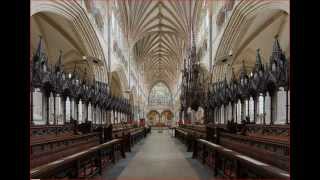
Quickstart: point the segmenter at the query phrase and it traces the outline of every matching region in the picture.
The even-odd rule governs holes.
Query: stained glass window
[[[168,88],[164,83],[160,82],[153,86],[153,87],[150,93],[149,98],[149,105],[170,105],[172,103],[172,99],[171,94]]]

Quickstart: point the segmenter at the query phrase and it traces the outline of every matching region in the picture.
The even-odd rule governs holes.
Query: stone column
[[[100,125],[103,125],[103,110],[100,106],[99,111],[100,109]]]
[[[253,97],[250,97],[249,102],[249,112],[250,122],[253,122],[255,120],[254,115],[254,102]]]
[[[116,124],[115,117],[115,111],[116,110],[112,109],[113,117],[113,124]]]
[[[47,93],[45,93],[45,95],[43,99],[44,105],[44,113],[45,111],[44,115],[45,114],[46,125],[49,125],[49,98]]]
[[[208,122],[213,122],[215,125],[216,116],[215,118],[216,112],[215,114],[215,109],[211,110],[213,109],[207,108],[208,114],[206,117],[206,119],[209,119],[210,116],[210,121]]]
[[[222,104],[218,109],[218,113],[219,119],[218,117],[219,123],[220,125],[222,122],[222,117],[223,113],[222,115],[223,110],[222,109]]]
[[[226,123],[228,118],[228,105],[223,105],[223,109],[224,107],[223,112],[224,116],[223,114],[224,119],[223,117],[223,123]]]
[[[228,119],[228,105],[224,105],[224,119],[223,123],[226,124]]]
[[[53,117],[54,123],[52,124],[56,125],[57,124],[56,120],[57,122],[56,117],[56,96],[57,95],[53,94]]]
[[[253,107],[253,120],[256,125],[257,122],[258,108],[258,102],[259,98],[255,97],[253,99],[254,106]]]
[[[62,110],[63,114],[63,124],[66,124],[66,101],[67,97],[63,96],[61,103],[62,101],[62,106],[63,112]]]
[[[95,108],[93,104],[91,104],[91,114],[92,124],[96,124],[95,119]]]
[[[34,116],[33,109],[33,102],[34,104],[33,99],[33,94],[34,90],[32,87],[31,89],[30,93],[31,91],[30,96],[30,113],[31,117],[30,120],[30,124],[33,125],[34,124],[33,119],[34,119],[33,116]]]
[[[87,101],[85,104],[85,118],[87,123],[89,119],[88,120],[89,115],[88,114],[89,104]]]
[[[266,106],[266,102],[265,98],[266,100],[266,96],[264,93],[263,98],[263,124],[264,126],[266,124],[265,119],[266,121],[266,111],[265,104]]]
[[[279,124],[286,124],[286,109],[287,95],[286,91],[281,87],[277,93],[277,121],[276,119],[278,125]]]
[[[277,114],[276,109],[277,111],[277,106],[276,108],[277,102],[277,92],[273,92],[270,99],[271,99],[271,104],[270,102],[271,108],[271,119],[270,124],[273,125],[275,123]]]
[[[265,104],[264,102],[265,110],[265,122],[266,124],[270,124],[271,122],[271,99],[269,93],[270,92],[267,92],[264,98]]]
[[[70,120],[73,119],[73,100],[70,96],[69,98],[70,108]]]
[[[232,119],[235,123],[236,121],[236,116],[234,116],[234,112],[236,111],[234,108],[234,104],[232,101],[231,106],[231,121]]]
[[[225,108],[223,104],[221,107],[221,124],[224,124],[225,120]]]
[[[102,107],[101,107],[100,111],[101,121],[100,119],[100,124],[103,125],[104,123],[103,124],[104,120],[104,112]]]
[[[250,121],[250,96],[247,100],[247,108],[246,106],[247,110],[246,108],[247,112],[248,113],[246,113],[249,118]]]
[[[244,120],[245,118],[246,107],[244,101],[245,100],[241,100],[241,120]]]
[[[233,110],[233,114],[232,112],[234,119],[235,124],[237,121],[238,123],[238,112],[237,114],[238,110],[238,102],[235,102],[235,104],[234,102],[232,106]]]
[[[78,113],[79,110],[79,106],[78,108],[79,102],[77,99],[75,102],[75,118],[78,122],[79,124],[79,111]]]
[[[287,123],[290,124],[290,90],[287,90],[287,116],[286,114],[287,119]]]
[[[221,106],[217,107],[217,124],[220,124],[221,122]]]
[[[209,11],[209,69],[210,67],[209,72],[213,71],[212,70],[213,60],[212,48],[213,50],[212,34],[212,28],[213,30],[212,26],[213,22],[212,24],[212,9],[211,5],[213,4],[210,0],[209,2],[209,8],[210,6]]]
[[[95,124],[98,124],[98,120],[97,111],[97,107],[98,109],[97,105],[95,105],[93,113],[94,117]]]
[[[222,104],[219,108],[219,124],[222,124],[223,122],[223,117],[224,113],[223,115],[224,109],[223,111],[223,106]]]

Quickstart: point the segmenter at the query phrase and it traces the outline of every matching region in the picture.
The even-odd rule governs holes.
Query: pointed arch
[[[254,55],[250,52],[255,52],[256,48],[261,48],[262,55],[263,59],[268,59],[271,49],[274,36],[282,30],[270,30],[270,27],[276,24],[283,28],[285,22],[288,27],[288,20],[284,21],[283,18],[289,18],[290,13],[289,8],[289,0],[283,0],[279,1],[271,0],[267,0],[263,1],[241,1],[236,4],[225,27],[219,36],[217,46],[214,51],[213,54],[215,65],[213,72],[214,81],[221,81],[226,75],[229,79],[231,76],[231,67],[233,67],[237,75],[242,63],[243,59],[250,68],[255,60]],[[289,29],[286,28],[285,32],[281,32],[284,38],[284,42],[289,42]],[[264,46],[260,47],[263,43],[257,44],[255,40],[259,36],[260,36],[259,42],[263,42]],[[259,35],[263,33],[263,36]],[[251,47],[247,46],[251,44]],[[228,66],[229,63],[232,66]]]
[[[68,1],[64,0],[58,1],[42,0],[40,1],[31,1],[31,8],[30,17],[38,13],[44,13],[49,12],[61,16],[65,18],[70,22],[73,27],[73,29],[81,40],[82,45],[83,44],[86,56],[97,61],[103,65],[103,69],[105,69],[100,71],[104,73],[103,77],[99,77],[100,81],[107,82],[107,78],[108,74],[106,73],[109,65],[108,65],[106,60],[107,56],[106,50],[102,46],[103,41],[99,37],[95,29],[91,23],[88,16],[87,16],[86,12],[77,1]]]

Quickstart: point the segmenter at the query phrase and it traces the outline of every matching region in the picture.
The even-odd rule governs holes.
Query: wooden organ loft
[[[210,84],[207,92],[206,99],[201,104],[206,110],[205,114],[206,122],[204,125],[197,125],[191,124],[189,120],[183,121],[188,123],[183,124],[181,118],[179,126],[175,130],[175,136],[187,145],[189,151],[193,151],[193,158],[196,158],[204,164],[211,168],[215,176],[223,178],[264,178],[289,179],[290,169],[289,163],[290,139],[289,95],[290,91],[289,84],[289,63],[281,49],[277,37],[274,42],[271,56],[268,64],[262,64],[259,50],[257,50],[256,61],[255,66],[251,72],[246,71],[244,62],[238,79],[232,71],[232,77],[230,81],[225,80],[221,82],[217,82]],[[185,98],[191,97],[182,95],[182,103],[192,101]],[[184,103],[180,106],[186,107]]]
[[[132,116],[131,105],[127,99],[118,97],[111,96],[110,88],[108,84],[101,82],[90,82],[85,78],[81,79],[75,66],[73,73],[65,73],[62,67],[62,51],[60,54],[57,64],[49,66],[47,57],[41,46],[41,36],[37,50],[32,59],[31,66],[31,87],[30,91],[31,99],[30,144],[30,174],[31,178],[76,178],[93,177],[99,173],[111,163],[115,163],[120,158],[125,156],[125,152],[131,151],[131,147],[138,141],[146,135],[151,130],[128,123]],[[117,118],[109,124],[107,112],[115,114]]]

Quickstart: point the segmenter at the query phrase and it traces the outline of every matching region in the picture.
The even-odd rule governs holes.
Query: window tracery
[[[171,105],[172,103],[172,99],[171,94],[168,88],[164,83],[160,82],[156,84],[152,89],[149,96],[149,105]]]

